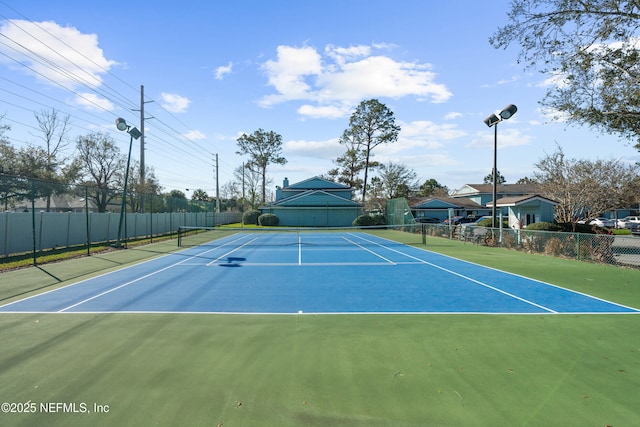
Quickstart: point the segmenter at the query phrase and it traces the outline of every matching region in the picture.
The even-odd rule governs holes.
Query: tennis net
[[[263,227],[258,228],[250,227],[203,227],[181,226],[178,230],[178,247],[207,246],[275,246],[300,245],[315,246],[374,245],[387,244],[418,245],[426,243],[426,230],[423,223],[402,225],[363,227]]]

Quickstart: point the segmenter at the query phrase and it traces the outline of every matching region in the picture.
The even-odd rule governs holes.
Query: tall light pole
[[[494,127],[494,138],[493,173],[493,192],[492,196],[493,200],[492,207],[492,227],[497,229],[496,221],[497,175],[497,125],[500,121],[508,119],[514,115],[517,111],[517,107],[513,104],[510,104],[497,114],[492,114],[485,119],[484,122],[489,127]]]
[[[143,134],[135,127],[129,126],[123,118],[116,118],[116,126],[118,130],[127,132],[130,136],[130,143],[128,153],[127,163],[125,173],[125,178],[124,182],[122,200],[118,231],[116,247],[121,247],[122,229],[126,212],[126,202],[127,186],[130,163],[132,144],[134,138],[137,140]]]

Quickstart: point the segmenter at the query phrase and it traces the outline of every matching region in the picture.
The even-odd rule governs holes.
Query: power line
[[[137,107],[117,90],[100,80],[96,81],[95,76],[68,58],[60,58],[66,63],[90,77],[81,79],[78,74],[64,68],[55,62],[35,53],[22,44],[3,36],[8,42],[0,42],[12,52],[38,64],[41,70],[48,69],[76,87],[86,87],[89,91],[113,105],[129,111]],[[186,132],[180,132],[174,125],[156,115],[151,131],[146,135],[150,140],[150,144],[144,145],[148,150],[160,157],[192,166],[192,163],[188,163],[178,157],[186,156],[201,164],[211,166],[207,160],[210,150],[197,141],[185,136]],[[99,116],[74,107],[44,93],[3,77],[0,78],[7,82],[45,99],[37,100],[7,89],[1,89],[13,97],[26,101],[32,105],[47,108],[50,102],[64,106],[63,112],[75,119],[84,121],[100,129],[104,129],[104,120]],[[104,107],[69,85],[64,84],[14,56],[0,51],[2,55],[45,81],[70,93],[96,110],[113,115],[113,110]],[[129,89],[135,89],[134,87],[109,70],[97,63],[62,40],[5,3],[0,1],[4,5],[40,29],[51,37],[69,48],[110,76],[122,83]],[[175,123],[186,129],[192,129],[160,103],[155,104]],[[55,51],[47,42],[36,37],[24,28],[19,26],[20,30],[53,52]],[[28,111],[29,107],[8,101],[7,104]],[[233,168],[221,161],[222,167],[232,173]],[[144,97],[141,102],[153,102],[151,98]],[[69,113],[68,108],[73,108],[76,114]],[[115,131],[107,128],[109,133],[115,134]],[[100,88],[107,88],[106,92]],[[188,166],[185,170],[191,171]],[[167,146],[169,150],[162,149]]]

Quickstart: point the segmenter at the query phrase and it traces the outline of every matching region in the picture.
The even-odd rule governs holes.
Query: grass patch
[[[526,425],[637,425],[638,354],[637,316],[471,316],[440,315],[252,316],[123,314],[113,315],[24,315],[0,315],[0,339],[6,344],[0,359],[0,393],[5,400],[24,402],[84,402],[109,405],[109,414],[0,414],[2,425],[197,425],[325,426]]]

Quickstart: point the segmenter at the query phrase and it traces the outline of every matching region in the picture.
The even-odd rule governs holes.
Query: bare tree
[[[394,163],[390,161],[386,164],[381,165],[380,170],[379,177],[382,190],[382,195],[387,198],[409,197],[411,190],[418,188],[417,174],[414,170],[403,164]]]
[[[129,168],[127,190],[127,200],[132,212],[142,212],[142,205],[146,205],[145,198],[148,199],[152,196],[159,195],[162,189],[157,178],[153,167],[145,166],[144,183],[140,179],[140,162],[136,160],[132,160]],[[124,176],[118,174],[118,187],[124,187]]]
[[[567,159],[559,146],[556,152],[543,158],[535,165],[537,169],[534,173],[534,178],[541,186],[542,194],[559,202],[555,214],[555,218],[558,223],[570,223],[575,224],[578,219],[583,218],[588,221],[602,214],[624,206],[628,203],[629,197],[627,193],[637,182],[640,169],[638,165],[626,165],[616,160],[585,160]]]
[[[91,187],[89,196],[95,203],[99,212],[106,212],[108,203],[118,194],[110,189],[117,185],[121,175],[126,167],[126,159],[110,136],[100,133],[92,133],[87,135],[78,137],[76,144],[78,156],[76,160],[80,166],[82,174],[84,178],[84,184]]]
[[[68,136],[71,124],[69,114],[61,116],[57,110],[53,109],[51,110],[44,110],[34,114],[41,132],[40,138],[44,141],[46,150],[49,157],[48,162],[52,162],[70,142]]]
[[[260,200],[262,176],[259,172],[253,170],[245,164],[244,167],[240,166],[234,170],[234,175],[236,180],[240,185],[240,189],[243,200],[242,205],[247,202],[252,209],[258,207]]]
[[[260,173],[262,181],[261,191],[262,195],[262,203],[266,202],[266,182],[267,184],[266,170],[268,165],[273,163],[278,164],[286,164],[287,160],[281,156],[282,148],[282,136],[272,131],[267,132],[262,129],[259,129],[250,135],[244,134],[237,140],[239,149],[237,153],[241,155],[247,154],[251,157],[246,166],[255,172]]]
[[[39,138],[43,140],[44,144],[45,156],[44,162],[45,168],[40,170],[38,178],[51,184],[43,189],[43,195],[46,199],[46,211],[50,211],[51,197],[58,189],[57,183],[63,184],[62,168],[66,160],[62,155],[62,151],[69,143],[68,134],[70,130],[70,115],[61,115],[56,109],[51,110],[44,110],[34,114],[40,130]]]

